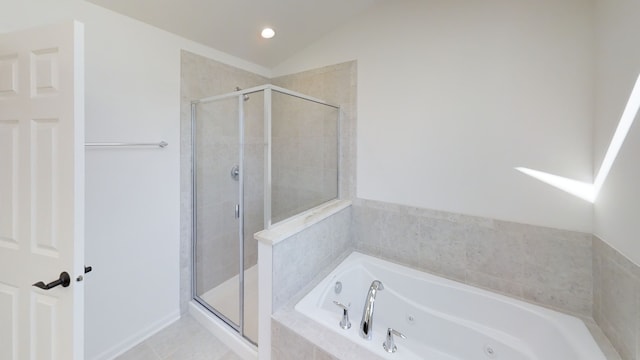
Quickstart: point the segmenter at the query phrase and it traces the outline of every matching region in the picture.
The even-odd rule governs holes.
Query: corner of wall
[[[640,358],[640,353],[636,343],[640,337],[640,308],[638,302],[640,298],[640,267],[631,261],[600,238],[593,235],[593,271],[594,285],[593,300],[594,304],[593,311],[593,317],[623,359],[634,360]]]

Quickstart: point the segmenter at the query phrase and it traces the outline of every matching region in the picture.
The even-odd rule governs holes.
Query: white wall
[[[7,32],[76,18],[85,24],[86,46],[86,139],[91,142],[114,141],[168,141],[167,149],[95,149],[86,151],[86,262],[95,268],[86,281],[86,359],[104,358],[114,354],[154,329],[179,316],[179,253],[180,205],[179,201],[180,81],[180,48],[184,49],[255,72],[269,75],[267,70],[79,0],[1,0],[0,5],[0,32]]]
[[[599,167],[640,70],[640,48],[638,44],[640,3],[635,0],[621,0],[617,1],[597,0],[596,5],[597,33],[597,100],[595,126],[595,148],[594,167]],[[640,164],[637,159],[640,152],[640,121],[637,116],[632,127],[595,204],[595,233],[601,238],[637,264],[640,264],[640,220]]]
[[[522,1],[407,0],[385,2],[305,49],[274,69],[275,76],[354,59],[358,59],[358,155],[357,189],[358,197],[573,230],[592,231],[592,208],[590,204],[517,172],[512,168],[524,166],[584,181],[592,181],[592,134],[594,83],[592,3],[587,0],[545,1]]]

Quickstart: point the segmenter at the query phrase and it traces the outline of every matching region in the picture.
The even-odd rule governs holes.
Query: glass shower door
[[[235,329],[240,332],[241,316],[241,246],[242,242],[241,189],[242,153],[241,146],[242,114],[238,97],[234,96],[196,104],[193,120],[194,178],[194,267],[194,293],[196,300],[213,312]]]

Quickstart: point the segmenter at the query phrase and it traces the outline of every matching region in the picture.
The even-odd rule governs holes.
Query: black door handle
[[[61,285],[64,287],[68,287],[70,284],[71,280],[69,274],[66,272],[62,272],[59,277],[60,278],[48,284],[45,284],[45,283],[41,281],[34,284],[32,285],[38,287],[45,290],[48,290],[55,287],[59,285]]]

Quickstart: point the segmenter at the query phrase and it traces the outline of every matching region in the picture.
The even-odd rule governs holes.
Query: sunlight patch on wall
[[[608,175],[640,108],[640,74],[637,79],[619,123],[604,158],[601,166],[596,176],[593,184],[583,182],[523,167],[516,167],[515,169],[566,192],[590,202],[594,203]]]
[[[593,184],[586,183],[571,179],[539,171],[527,168],[517,167],[515,169],[523,173],[573,195],[593,203],[595,200]]]

